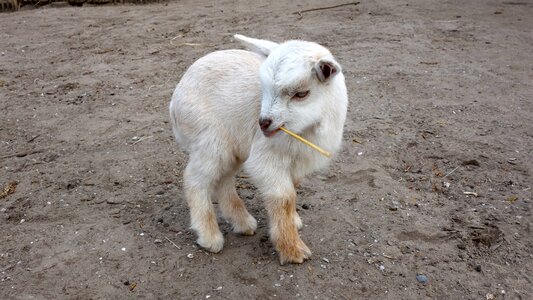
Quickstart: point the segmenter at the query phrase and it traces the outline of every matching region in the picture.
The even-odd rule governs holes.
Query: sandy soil
[[[360,5],[296,14],[292,12],[342,3],[338,1],[297,1],[291,4],[266,4],[259,2],[184,0],[166,4],[66,7],[27,10],[0,14],[0,188],[17,181],[16,191],[0,200],[0,299],[123,299],[127,298],[170,299],[367,299],[533,299],[532,175],[533,171],[533,1],[362,1]],[[192,62],[212,50],[239,47],[230,37],[235,33],[275,40],[302,38],[329,46],[343,66],[351,99],[343,149],[327,171],[313,175],[299,189],[298,209],[305,225],[301,235],[313,252],[313,259],[301,265],[280,266],[269,239],[265,212],[253,186],[241,177],[237,189],[259,222],[258,234],[250,238],[232,234],[228,225],[220,222],[227,242],[223,251],[215,256],[196,247],[188,225],[188,213],[180,186],[186,157],[173,141],[166,111],[170,96],[181,75]],[[417,281],[417,274],[427,276],[427,283]]]

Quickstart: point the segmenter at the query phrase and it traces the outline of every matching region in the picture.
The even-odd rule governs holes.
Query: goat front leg
[[[270,237],[279,255],[280,262],[282,265],[286,263],[301,263],[311,256],[311,252],[301,239],[298,233],[298,228],[300,225],[297,221],[299,218],[296,213],[296,193],[291,184],[279,193],[265,193],[265,202],[270,220]]]

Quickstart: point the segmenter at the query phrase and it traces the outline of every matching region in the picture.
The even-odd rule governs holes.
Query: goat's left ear
[[[333,57],[329,56],[328,57],[324,57],[319,60],[315,63],[314,70],[317,75],[318,79],[322,82],[324,82],[332,78],[336,75],[341,72],[341,68],[339,64],[337,63]]]

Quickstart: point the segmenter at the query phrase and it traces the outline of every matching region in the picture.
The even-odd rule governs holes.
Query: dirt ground
[[[271,4],[262,2],[185,0],[166,3],[26,9],[0,15],[0,189],[16,180],[16,191],[0,199],[0,299],[340,299],[533,299],[532,177],[533,173],[533,1],[366,1],[350,6],[292,14],[301,10],[336,5],[344,2],[310,0]],[[187,158],[173,140],[168,119],[168,105],[173,89],[190,63],[212,50],[240,47],[230,37],[235,33],[279,41],[299,38],[318,42],[330,48],[344,68],[350,101],[343,148],[328,170],[310,176],[298,191],[298,210],[305,224],[301,235],[313,252],[312,259],[300,265],[281,266],[268,237],[266,214],[254,187],[242,177],[238,181],[238,191],[260,224],[255,237],[238,236],[220,219],[227,244],[221,254],[210,254],[198,248],[188,226],[188,212],[181,188],[182,174]]]

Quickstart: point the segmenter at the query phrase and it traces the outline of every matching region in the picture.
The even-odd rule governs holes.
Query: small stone
[[[111,199],[107,199],[106,202],[109,204],[119,204],[123,202],[122,199],[114,198],[109,198]]]
[[[122,250],[120,251],[126,251],[126,248],[124,247],[120,249]]]
[[[324,257],[323,256],[322,260],[327,263],[330,263],[329,259],[328,259]]]
[[[381,265],[379,267],[380,271],[384,272],[383,271],[385,270],[385,266]]]
[[[194,258],[194,255],[192,253],[188,253],[190,254],[187,254],[187,257],[190,259]]]
[[[159,244],[163,242],[162,241],[161,239],[155,239],[154,242],[155,244]]]
[[[416,275],[416,277],[417,281],[424,284],[428,282],[428,280],[427,276],[426,276],[422,274],[420,274]]]

